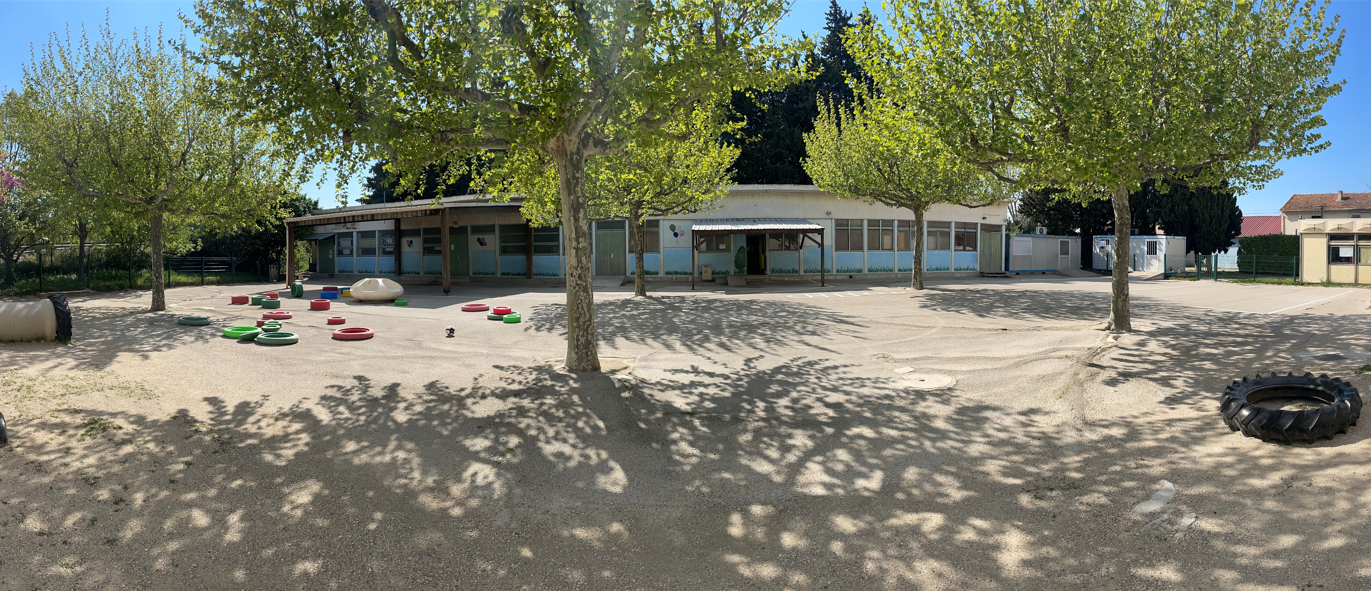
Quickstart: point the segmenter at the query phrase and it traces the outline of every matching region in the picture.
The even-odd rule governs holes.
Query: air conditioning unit
[[[1041,226],[1037,226],[1039,227],[1036,227],[1036,234],[1041,235],[1045,235],[1049,232],[1047,232],[1047,228]]]

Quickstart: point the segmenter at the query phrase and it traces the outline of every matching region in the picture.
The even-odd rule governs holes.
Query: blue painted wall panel
[[[799,251],[779,251],[767,253],[768,273],[778,275],[799,274]]]
[[[832,272],[832,264],[828,257],[832,254],[832,247],[825,247],[822,256],[817,246],[808,246],[803,249],[803,257],[804,273],[809,274],[815,274],[820,273],[820,261],[824,261],[826,272]]]
[[[664,255],[665,274],[670,275],[689,276],[691,263],[691,250],[688,248],[675,248],[669,247],[664,250]]]
[[[424,275],[442,275],[442,256],[424,256],[422,259],[422,271]]]
[[[712,265],[712,271],[713,275],[728,275],[732,257],[725,253],[701,253],[698,257],[698,264],[701,268],[705,265]],[[696,272],[699,273],[698,267]]]
[[[356,260],[356,272],[359,274],[375,274],[376,270],[376,258],[372,257],[358,257]]]
[[[836,252],[834,261],[835,272],[845,274],[861,273],[865,272],[865,264],[862,252]]]
[[[533,275],[536,277],[562,277],[562,260],[560,256],[535,256],[533,258]]]
[[[659,275],[661,263],[661,255],[657,253],[645,253],[644,258],[644,271],[646,276],[654,276]],[[636,273],[636,254],[630,253],[628,260],[628,272],[631,277]]]
[[[925,270],[933,272],[944,271],[952,271],[952,252],[940,251],[942,252],[925,252]]]
[[[974,252],[954,252],[953,271],[976,271],[978,268],[978,253]]]
[[[385,256],[377,259],[378,263],[378,273],[384,275],[395,275],[395,260],[393,256]]]
[[[897,261],[897,268],[898,272],[913,272],[913,252],[899,252],[896,257]]]
[[[499,265],[500,275],[508,277],[522,277],[527,275],[527,262],[525,256],[520,255],[518,256],[499,256]]]
[[[402,274],[407,275],[416,275],[420,274],[421,268],[421,253],[402,252],[401,257],[401,264]]]
[[[472,275],[481,276],[492,276],[496,275],[496,253],[492,250],[478,251],[471,252]]]
[[[866,257],[867,267],[867,272],[877,273],[878,272],[895,272],[894,256],[895,252],[886,251],[881,252],[868,252]]]
[[[354,259],[351,257],[339,257],[337,260],[337,273],[354,273],[355,271]]]

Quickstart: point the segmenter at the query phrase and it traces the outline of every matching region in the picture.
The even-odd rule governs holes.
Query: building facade
[[[1289,235],[1299,234],[1301,220],[1342,219],[1371,218],[1371,193],[1351,193],[1339,191],[1335,193],[1294,194],[1281,209],[1281,233]]]
[[[936,204],[926,213],[923,227],[916,229],[912,211],[837,197],[811,186],[789,185],[735,185],[711,212],[648,219],[645,226],[644,274],[650,278],[697,277],[707,265],[712,275],[802,276],[825,273],[846,275],[911,272],[916,231],[925,235],[925,270],[931,273],[962,274],[1003,270],[1007,205],[975,208]],[[465,196],[399,206],[391,204],[320,210],[309,216],[288,220],[292,228],[312,227],[317,272],[330,274],[443,276],[445,258],[450,277],[564,277],[567,257],[561,228],[532,228],[521,218],[517,203],[494,203],[480,196]],[[634,248],[626,220],[592,221],[592,262],[594,275],[633,275],[635,267]],[[822,248],[796,233],[740,231],[736,234],[692,235],[695,222],[769,220],[803,220],[822,227]]]

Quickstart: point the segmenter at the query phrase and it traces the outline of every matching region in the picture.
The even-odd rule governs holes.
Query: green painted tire
[[[270,298],[262,300],[262,308],[267,309],[279,309],[281,305],[281,301],[278,299],[268,299]]]
[[[399,299],[398,299],[394,301],[394,305],[399,306],[407,306],[407,300]]]
[[[270,321],[264,324],[260,329],[263,333],[280,332],[283,328],[281,322]]]
[[[265,332],[260,329],[254,328],[250,331],[247,331],[239,334],[239,339],[242,340],[253,341]]]
[[[503,319],[504,315],[500,315],[492,313],[488,313],[487,316],[488,319],[491,320],[499,321]]]
[[[178,324],[190,326],[205,326],[210,324],[210,318],[199,316],[186,316],[178,319]]]
[[[250,326],[235,326],[224,329],[223,334],[224,337],[239,338],[246,332],[260,330],[256,327]]]
[[[250,305],[261,306],[263,301],[267,299],[265,296],[258,295],[250,296]]]
[[[517,323],[521,322],[521,316],[518,312],[503,315],[503,322],[508,323]]]
[[[261,334],[256,338],[256,342],[260,344],[273,346],[286,345],[298,343],[299,339],[298,335],[294,333],[284,332],[270,332]]]

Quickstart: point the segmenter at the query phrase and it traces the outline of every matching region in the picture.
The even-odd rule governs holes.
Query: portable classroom
[[[1010,239],[1010,252],[1008,273],[1048,273],[1061,270],[1080,270],[1080,238],[1073,236],[1062,236],[1039,234],[1011,234]]]
[[[1130,271],[1138,271],[1161,272],[1174,269],[1184,269],[1186,262],[1186,237],[1154,235],[1136,235],[1130,237]],[[1097,235],[1092,238],[1092,268],[1099,270],[1111,270],[1114,253],[1113,249],[1114,237],[1109,235]]]

